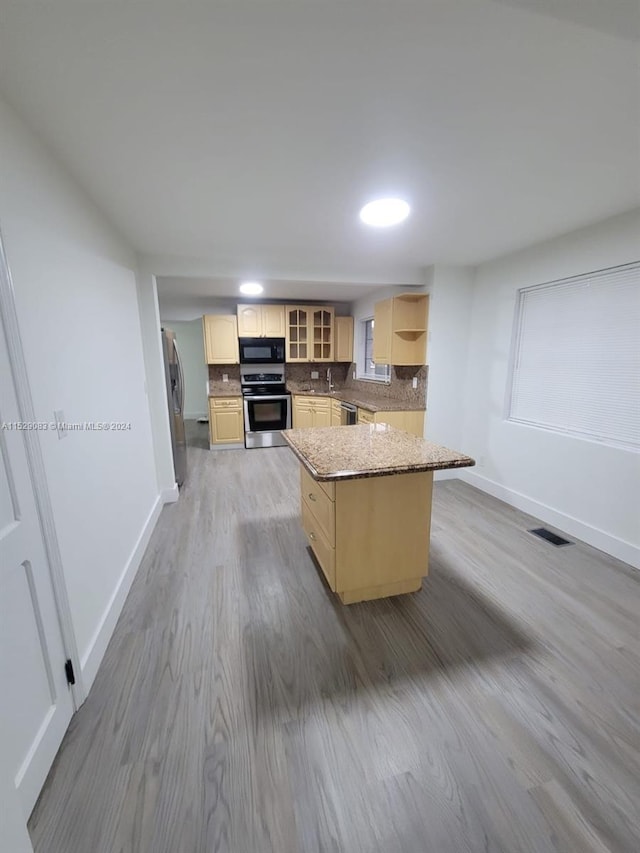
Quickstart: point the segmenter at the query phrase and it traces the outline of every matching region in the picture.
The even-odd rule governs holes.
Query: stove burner
[[[286,385],[282,383],[273,383],[269,384],[261,384],[241,385],[243,395],[259,396],[274,395],[282,395],[288,393],[286,390]]]

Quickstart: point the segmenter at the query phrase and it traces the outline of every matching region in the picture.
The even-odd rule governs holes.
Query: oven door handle
[[[291,395],[245,395],[244,399],[254,402],[257,401],[261,401],[288,400]]]

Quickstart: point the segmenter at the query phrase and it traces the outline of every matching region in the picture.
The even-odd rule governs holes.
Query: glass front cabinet
[[[328,362],[333,361],[334,309],[330,307],[315,308],[308,306],[287,306],[286,311],[287,322],[286,327],[286,362]]]

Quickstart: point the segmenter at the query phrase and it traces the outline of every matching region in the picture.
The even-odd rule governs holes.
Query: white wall
[[[207,391],[208,369],[205,363],[202,319],[198,319],[188,322],[163,320],[162,326],[170,329],[176,334],[176,341],[183,367],[185,386],[185,417],[191,419],[208,416],[208,398]]]
[[[436,266],[432,268],[429,302],[428,381],[427,413],[425,435],[428,439],[453,449],[462,450],[468,344],[473,296],[473,271],[470,267],[450,266]],[[436,479],[456,478],[458,471],[442,471],[435,474]]]
[[[640,256],[640,211],[635,211],[480,266],[476,272],[468,356],[465,420],[461,449],[475,457],[480,464],[477,469],[461,472],[462,478],[534,514],[557,527],[640,567],[640,526],[637,519],[640,502],[640,455],[626,450],[505,421],[505,407],[516,296],[519,288],[638,260]]]
[[[179,296],[171,297],[159,293],[159,306],[161,317],[166,319],[167,323],[172,322],[189,322],[193,320],[201,319],[204,314],[236,314],[239,299],[215,298],[183,297]]]
[[[49,422],[55,409],[62,409],[67,421],[130,422],[130,431],[72,432],[61,441],[53,431],[40,433],[74,626],[86,685],[90,686],[159,509],[149,410],[145,393],[145,377],[133,255],[109,227],[92,204],[12,112],[0,100],[0,220],[13,279],[20,326],[37,418]]]

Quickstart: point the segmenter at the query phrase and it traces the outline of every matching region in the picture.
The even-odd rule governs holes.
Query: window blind
[[[515,421],[627,447],[640,448],[640,262],[520,290],[517,305],[508,419]]]

